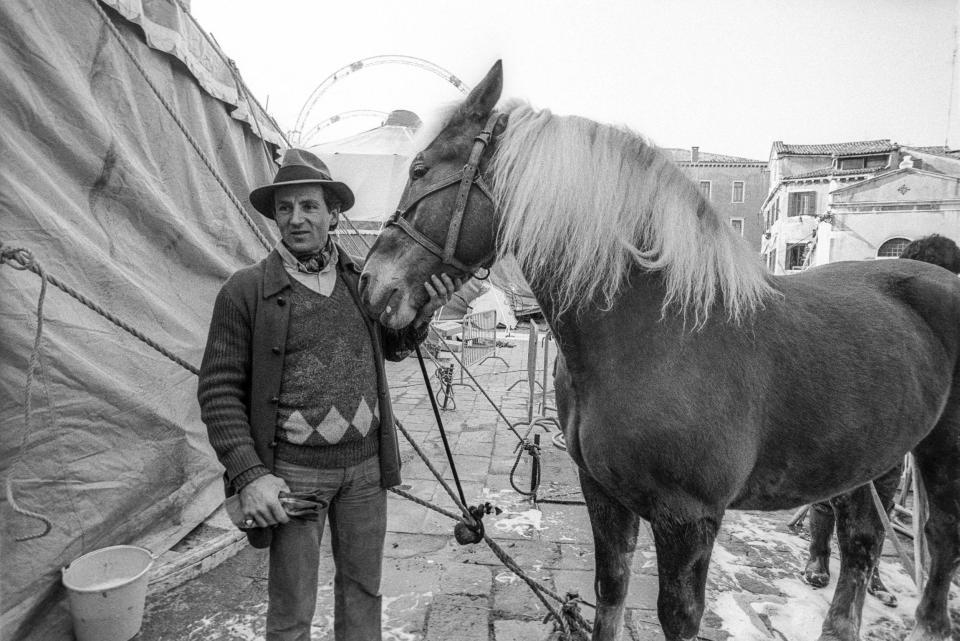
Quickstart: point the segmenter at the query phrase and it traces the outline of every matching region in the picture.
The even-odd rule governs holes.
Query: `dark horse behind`
[[[556,377],[559,416],[570,454],[578,465],[595,539],[597,611],[593,639],[610,641],[619,635],[640,517],[649,521],[655,538],[659,580],[658,613],[667,641],[696,638],[704,606],[705,580],[715,537],[726,509],[787,509],[854,490],[893,466],[912,450],[929,496],[930,515],[925,530],[931,554],[930,572],[909,641],[946,641],[952,632],[947,606],[950,581],[960,559],[960,398],[957,378],[960,349],[960,282],[950,272],[929,264],[905,260],[836,263],[782,278],[770,276],[686,177],[658,149],[630,131],[511,102],[495,110],[503,81],[500,63],[449,116],[439,134],[413,161],[402,202],[368,255],[360,287],[369,313],[391,328],[406,326],[427,298],[422,284],[435,272],[462,275],[491,265],[498,252],[515,255],[558,341],[562,357]],[[865,590],[881,546],[883,530],[867,493],[858,490],[837,516],[842,562],[837,588],[819,639],[852,641],[858,638]]]

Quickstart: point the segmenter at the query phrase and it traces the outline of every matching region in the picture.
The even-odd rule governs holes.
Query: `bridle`
[[[460,171],[452,173],[429,182],[408,182],[397,210],[386,223],[387,226],[396,226],[425,249],[440,259],[445,264],[451,266],[467,275],[474,276],[479,269],[488,270],[483,279],[489,274],[489,268],[494,262],[496,255],[496,249],[476,263],[468,265],[459,260],[455,256],[468,197],[472,187],[476,186],[483,195],[496,207],[493,196],[479,169],[480,160],[485,149],[490,142],[495,128],[503,115],[493,111],[480,133],[474,139],[474,143],[467,163]],[[438,244],[416,229],[405,217],[412,207],[429,195],[447,188],[458,183],[459,187],[444,246]]]

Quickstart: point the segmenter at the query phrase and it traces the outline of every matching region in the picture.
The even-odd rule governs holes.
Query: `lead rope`
[[[461,509],[465,508],[467,503],[459,478],[455,463],[449,445],[438,406],[433,391],[419,344],[415,344],[415,348],[420,368],[438,427],[447,457],[456,486],[460,501]],[[465,511],[465,517],[472,519],[469,511]]]

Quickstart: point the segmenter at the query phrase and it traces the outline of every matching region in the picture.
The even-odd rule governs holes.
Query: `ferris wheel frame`
[[[289,132],[290,138],[296,140],[298,145],[303,143],[302,133],[318,100],[333,84],[342,79],[365,68],[387,64],[400,64],[425,70],[441,78],[465,94],[469,92],[470,87],[451,72],[436,64],[424,59],[411,56],[399,55],[380,55],[358,60],[344,66],[330,74],[316,86],[307,99],[299,112],[294,129]],[[311,136],[319,129],[315,127],[311,131]]]

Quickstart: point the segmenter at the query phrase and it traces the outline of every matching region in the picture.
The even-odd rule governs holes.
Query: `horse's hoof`
[[[803,572],[802,577],[805,582],[814,587],[819,588],[826,587],[829,583],[830,576],[828,572],[808,568]]]
[[[949,632],[944,635],[937,634],[927,631],[922,630],[919,628],[914,628],[906,639],[906,641],[951,641],[951,635]]]
[[[884,605],[892,608],[897,606],[898,602],[897,597],[893,594],[885,590],[877,590],[873,591],[869,590],[867,591]]]

